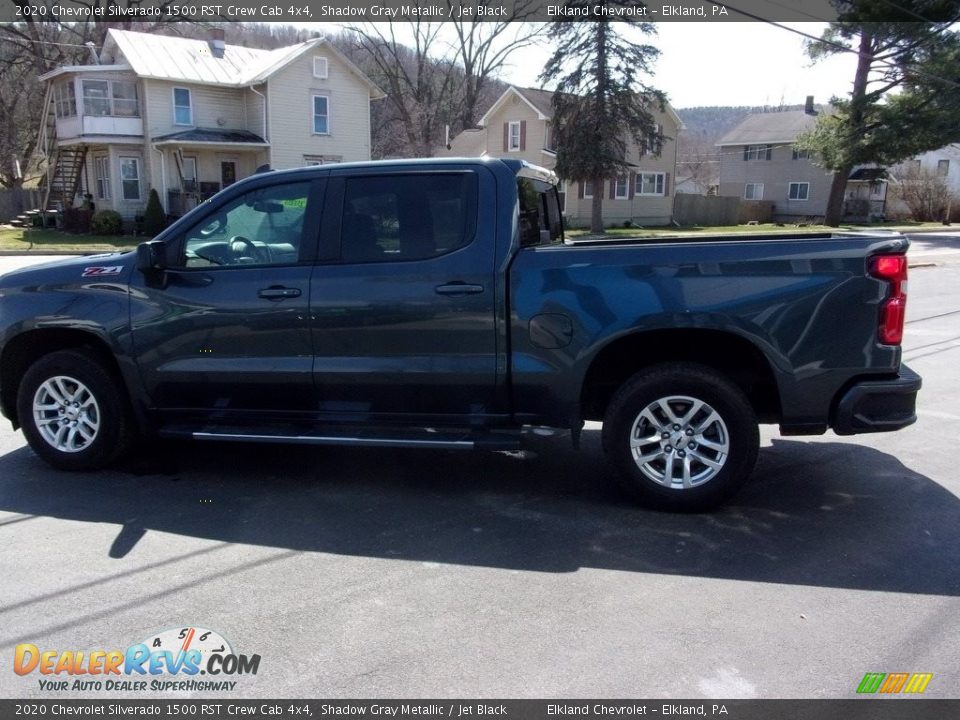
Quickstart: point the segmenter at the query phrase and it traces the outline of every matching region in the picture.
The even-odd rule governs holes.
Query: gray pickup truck
[[[226,441],[497,449],[517,448],[531,425],[568,429],[576,443],[585,420],[603,421],[603,444],[624,487],[646,504],[679,510],[710,508],[730,497],[749,476],[758,452],[758,423],[777,423],[782,434],[857,433],[896,430],[913,422],[920,378],[900,363],[907,283],[907,239],[895,234],[705,237],[692,241],[565,242],[555,178],[547,171],[517,161],[448,159],[335,165],[258,174],[224,190],[130,253],[74,259],[10,273],[0,278],[0,406],[38,455],[58,468],[88,470],[105,466],[143,434]]]

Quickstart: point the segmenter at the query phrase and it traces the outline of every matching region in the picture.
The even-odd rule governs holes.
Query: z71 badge
[[[84,268],[82,275],[82,277],[98,277],[121,274],[123,266],[95,266]]]

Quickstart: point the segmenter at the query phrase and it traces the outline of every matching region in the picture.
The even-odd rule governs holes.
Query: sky
[[[804,38],[783,28],[759,22],[665,22],[657,24],[658,36],[644,41],[656,45],[662,51],[649,84],[666,92],[671,103],[676,108],[719,105],[749,106],[802,104],[807,95],[814,95],[816,103],[826,103],[833,95],[843,96],[849,91],[855,68],[855,55],[847,54],[823,60],[814,66],[804,52]],[[550,47],[543,40],[539,45],[522,49],[511,57],[511,63],[500,78],[511,84],[528,87],[539,87],[537,78],[550,53]],[[824,23],[784,23],[791,28],[818,36],[824,27]]]

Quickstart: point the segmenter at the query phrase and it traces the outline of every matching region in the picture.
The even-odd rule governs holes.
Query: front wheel
[[[758,423],[753,408],[742,390],[723,375],[705,366],[689,363],[654,366],[635,375],[621,387],[608,407],[603,426],[603,447],[614,463],[621,486],[644,504],[661,509],[685,511],[699,511],[714,508],[732,496],[746,481],[755,463],[759,445]]]
[[[18,414],[26,438],[33,451],[52,466],[65,470],[92,470],[102,468],[118,456],[128,445],[130,434],[130,423],[126,404],[120,391],[121,383],[107,371],[94,354],[81,350],[65,350],[51,353],[42,357],[31,366],[24,376],[18,391]]]

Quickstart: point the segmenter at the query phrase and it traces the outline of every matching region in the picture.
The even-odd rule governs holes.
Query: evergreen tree
[[[797,145],[812,152],[823,167],[834,172],[825,222],[834,227],[842,221],[844,196],[849,175],[856,165],[868,163],[891,165],[910,157],[960,140],[960,125],[955,121],[960,110],[960,35],[950,27],[960,19],[959,0],[902,0],[897,4],[860,0],[833,0],[839,13],[837,22],[831,23],[818,41],[808,44],[808,53],[814,60],[844,52],[857,53],[858,61],[849,98],[833,98],[834,112],[822,114],[813,130],[800,137]]]
[[[156,189],[151,189],[149,195],[144,215],[143,229],[145,234],[152,237],[157,235],[167,226],[167,220]]]
[[[665,95],[643,80],[653,74],[652,64],[660,52],[654,45],[636,43],[624,36],[631,29],[640,36],[652,36],[656,33],[654,24],[636,20],[630,9],[643,7],[642,3],[629,0],[569,0],[564,7],[569,10],[591,13],[589,21],[577,20],[556,21],[549,26],[548,37],[556,46],[540,77],[541,84],[556,86],[553,98],[553,129],[557,147],[556,170],[560,177],[573,181],[593,181],[591,233],[603,233],[602,213],[603,181],[628,172],[627,148],[630,139],[642,148],[654,136],[656,125],[650,111],[652,107],[663,108]],[[594,19],[620,16],[621,20]]]

